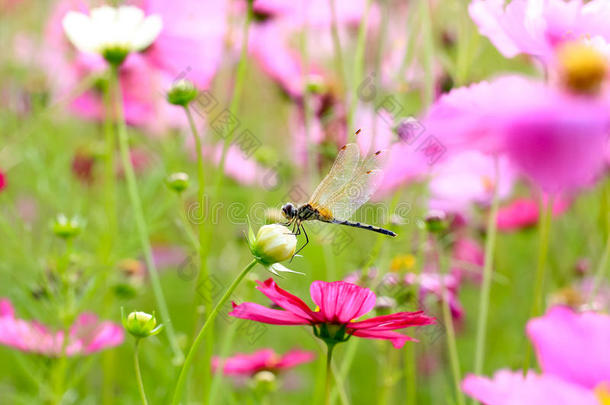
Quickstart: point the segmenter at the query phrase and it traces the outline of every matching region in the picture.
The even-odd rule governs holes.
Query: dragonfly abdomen
[[[395,232],[378,227],[367,224],[364,224],[359,222],[355,222],[344,220],[332,220],[331,223],[349,226],[368,230],[393,237],[397,236]]]

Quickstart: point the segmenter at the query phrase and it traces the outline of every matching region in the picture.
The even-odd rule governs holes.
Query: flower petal
[[[320,311],[326,321],[331,322],[347,323],[371,311],[376,303],[376,296],[370,289],[362,287],[349,283],[341,281],[330,282],[316,281],[311,284],[310,291],[312,299],[320,309]]]
[[[269,278],[264,283],[258,282],[257,289],[267,296],[273,303],[303,319],[308,320],[315,320],[315,315],[307,305],[301,299],[278,287],[273,279]]]
[[[393,331],[381,330],[370,330],[364,329],[362,330],[356,330],[352,333],[355,336],[372,339],[379,339],[390,340],[395,348],[401,348],[408,341],[418,341],[413,338]]]
[[[467,376],[462,383],[462,390],[470,396],[488,405],[570,405],[574,404],[583,405],[594,405],[598,404],[593,391],[550,375],[537,375],[531,371],[525,378],[521,372],[514,372],[507,370],[501,370],[495,373],[493,379],[472,375]]]
[[[412,326],[417,326],[433,324],[435,323],[435,319],[424,314],[422,310],[415,312],[402,312],[370,318],[362,321],[349,323],[348,328],[353,329],[361,330],[363,329],[379,331],[400,329]]]
[[[303,318],[299,317],[288,311],[272,309],[258,304],[246,302],[238,305],[233,302],[233,311],[229,315],[237,318],[246,319],[269,324],[280,325],[306,325],[310,323]]]
[[[527,326],[527,333],[534,345],[540,365],[545,374],[552,374],[564,379],[592,389],[603,381],[610,381],[610,345],[610,316],[596,313],[586,313],[578,314],[567,308],[561,307],[556,307],[549,310],[544,316],[530,320]]]

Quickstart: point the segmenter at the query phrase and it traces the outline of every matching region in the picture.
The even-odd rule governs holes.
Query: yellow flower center
[[[610,405],[610,383],[607,382],[603,382],[596,387],[594,391],[597,398],[600,403],[600,405]]]
[[[560,79],[563,85],[572,92],[583,94],[594,94],[598,92],[608,72],[608,67],[604,56],[591,46],[577,42],[568,42],[560,47],[557,53],[557,57],[560,70]]]

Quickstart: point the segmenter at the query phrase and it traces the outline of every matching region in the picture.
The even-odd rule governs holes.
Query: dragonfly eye
[[[289,219],[293,218],[296,214],[296,209],[292,203],[288,203],[282,206],[282,212],[285,217]]]

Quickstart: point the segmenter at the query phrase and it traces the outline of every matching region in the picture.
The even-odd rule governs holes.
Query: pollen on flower
[[[604,56],[591,46],[581,43],[570,42],[561,46],[557,53],[557,58],[560,70],[560,79],[562,83],[567,89],[576,93],[587,94],[593,94],[598,92],[608,72],[608,67]]]

